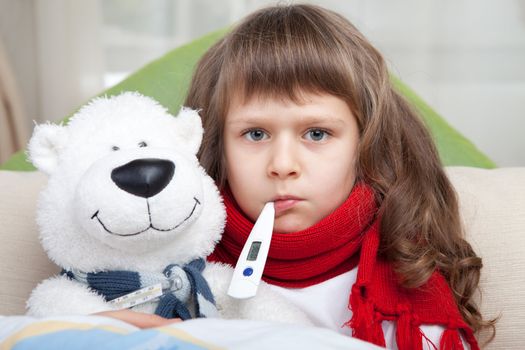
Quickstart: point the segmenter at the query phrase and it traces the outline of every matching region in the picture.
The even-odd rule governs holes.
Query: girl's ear
[[[181,107],[180,111],[175,119],[177,123],[177,132],[180,139],[184,141],[185,145],[192,153],[192,154],[196,155],[199,149],[200,145],[202,141],[203,133],[202,121],[197,111],[190,108],[185,107]]]
[[[59,155],[66,145],[68,137],[65,126],[47,123],[49,124],[36,125],[28,145],[28,155],[29,159],[37,169],[47,174],[53,173],[57,167]]]

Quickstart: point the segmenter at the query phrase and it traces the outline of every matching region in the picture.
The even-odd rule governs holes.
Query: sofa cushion
[[[449,176],[454,185],[459,196],[461,213],[464,224],[467,239],[483,260],[482,276],[480,281],[482,314],[487,318],[501,317],[496,325],[496,340],[486,348],[491,349],[520,349],[525,343],[525,318],[523,314],[525,306],[525,168],[503,168],[490,170],[462,167],[447,168]],[[487,335],[482,334],[481,338]]]
[[[22,172],[0,171],[0,290],[0,315],[25,314],[25,303],[31,291],[38,282],[58,272],[58,268],[50,262],[39,241],[35,218],[36,205],[38,193],[46,181],[46,176],[39,172]]]

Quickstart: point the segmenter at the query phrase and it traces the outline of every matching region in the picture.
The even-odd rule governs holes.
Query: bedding
[[[68,316],[39,319],[27,316],[14,316],[8,317],[0,316],[0,350],[42,349],[69,349],[73,350],[88,349],[170,349],[189,350],[212,349],[270,349],[274,348],[307,349],[341,349],[372,350],[380,348],[368,343],[322,328],[307,327],[287,324],[240,320],[197,319],[176,323],[169,326],[142,330],[119,320],[98,316]]]

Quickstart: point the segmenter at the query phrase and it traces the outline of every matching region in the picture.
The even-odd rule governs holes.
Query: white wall
[[[393,70],[454,126],[501,166],[525,165],[525,139],[522,135],[525,128],[525,11],[525,1],[513,0],[465,0],[459,1],[449,0],[435,1],[397,0],[393,1],[366,1],[365,11],[366,15],[362,17],[363,29],[387,57]]]
[[[525,138],[521,134],[525,127],[525,2],[521,0],[327,0],[310,1],[338,11],[354,22],[384,54],[393,71],[412,87],[453,125],[501,166],[525,166]],[[10,54],[26,104],[29,119],[41,120],[62,118],[103,88],[104,79],[112,81],[134,70],[173,47],[215,29],[223,27],[258,7],[277,2],[265,0],[103,0],[93,1],[53,0],[0,0],[0,34]]]

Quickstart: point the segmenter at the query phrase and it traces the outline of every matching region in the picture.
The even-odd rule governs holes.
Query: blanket
[[[204,319],[195,319],[173,324],[169,326],[142,330],[121,321],[99,316],[68,316],[38,319],[26,316],[0,316],[0,350],[44,349],[69,349],[73,350],[88,349],[168,349],[189,350],[212,349],[264,349],[275,348],[298,349],[343,349],[372,350],[380,348],[368,343],[342,335],[327,329],[276,323],[240,320]]]

